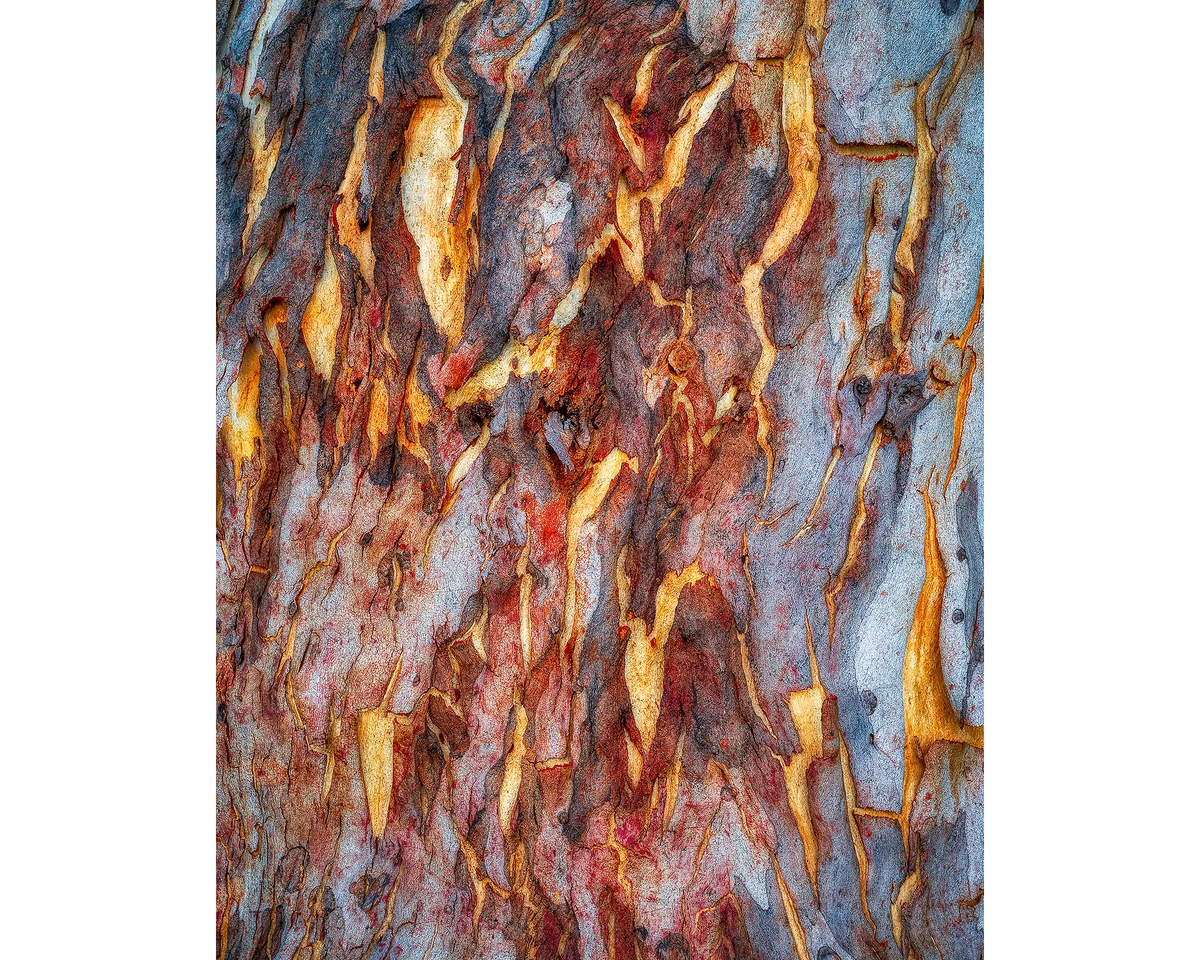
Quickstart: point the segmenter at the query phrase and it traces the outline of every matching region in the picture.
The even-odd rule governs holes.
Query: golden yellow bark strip
[[[820,153],[816,137],[810,55],[805,36],[806,29],[818,15],[823,22],[823,4],[813,4],[795,34],[792,50],[783,65],[782,121],[784,137],[788,147],[788,167],[792,188],[758,260],[746,267],[741,280],[745,307],[751,325],[760,343],[760,356],[748,384],[758,419],[757,440],[768,461],[763,494],[764,501],[769,493],[773,478],[774,454],[769,439],[770,421],[762,396],[776,358],[777,350],[766,329],[761,283],[766,270],[784,254],[807,220],[817,191]]]

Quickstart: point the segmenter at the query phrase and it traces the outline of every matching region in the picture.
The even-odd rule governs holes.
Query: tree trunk
[[[229,958],[975,958],[983,953],[983,14],[970,0],[581,3],[577,0],[217,0],[217,956]]]

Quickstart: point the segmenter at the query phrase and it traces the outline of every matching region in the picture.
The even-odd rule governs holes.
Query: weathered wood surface
[[[967,0],[632,3],[559,1],[217,0],[217,769],[216,932],[218,957],[972,958],[983,954],[983,12]]]

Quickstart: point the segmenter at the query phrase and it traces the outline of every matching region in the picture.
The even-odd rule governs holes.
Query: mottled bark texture
[[[217,698],[216,939],[219,958],[972,958],[983,950],[983,14],[970,0],[659,0],[371,0],[217,0]]]

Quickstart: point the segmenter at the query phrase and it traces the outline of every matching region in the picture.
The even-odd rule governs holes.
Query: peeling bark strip
[[[217,877],[217,958],[604,958],[977,958],[983,951],[984,576],[983,571],[983,8],[968,0],[582,3],[578,0],[219,0],[217,15]]]

